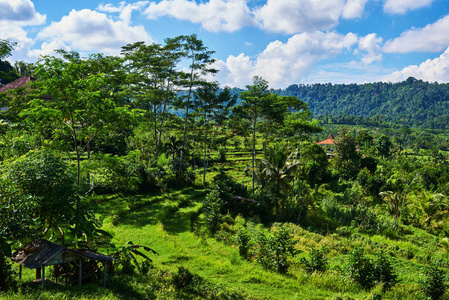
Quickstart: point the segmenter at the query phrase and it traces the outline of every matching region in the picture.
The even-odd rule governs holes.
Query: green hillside
[[[429,83],[414,78],[410,78],[403,82],[395,83],[386,83],[382,82],[362,84],[328,84],[292,85],[285,89],[275,91],[282,95],[288,95],[295,96],[308,103],[310,110],[319,118],[332,123],[360,123],[377,125],[379,120],[397,124],[436,129],[447,129],[449,118],[449,84]],[[360,116],[364,118],[371,118],[371,120],[361,120]],[[347,116],[346,120],[340,116]]]

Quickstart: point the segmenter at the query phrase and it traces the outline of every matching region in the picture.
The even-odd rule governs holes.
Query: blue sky
[[[397,82],[412,76],[431,82],[449,82],[449,0],[196,0],[104,1],[82,0],[0,0],[0,39],[9,39],[18,43],[11,60],[36,61],[40,55],[52,55],[54,50],[59,48],[78,51],[86,55],[93,52],[117,55],[123,45],[138,41],[162,43],[165,38],[195,33],[211,50],[215,50],[216,66],[220,71],[216,78],[222,85],[242,87],[250,83],[253,76],[257,75],[267,79],[273,88],[284,88],[291,84],[330,83],[359,83],[381,81]]]

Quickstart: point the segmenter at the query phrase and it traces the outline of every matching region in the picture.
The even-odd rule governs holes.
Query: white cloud
[[[156,19],[165,16],[200,24],[203,29],[213,32],[225,31],[232,32],[239,30],[246,26],[259,27],[264,30],[279,33],[293,34],[303,32],[313,32],[317,30],[328,30],[337,26],[341,17],[348,19],[361,17],[368,0],[269,0],[262,6],[251,9],[247,5],[248,0],[213,0],[197,2],[193,0],[163,0],[157,3],[151,1],[144,13],[149,19]]]
[[[449,46],[449,14],[437,21],[422,28],[413,29],[406,31],[399,37],[393,40],[390,40],[385,43],[384,50],[385,52],[396,53],[423,52],[441,52]]]
[[[116,7],[109,3],[107,4],[100,4],[97,8],[98,11],[109,13],[119,13],[120,15],[120,19],[126,23],[129,24],[131,23],[131,19],[132,13],[135,10],[141,10],[145,8],[149,3],[148,1],[140,1],[130,4],[125,3],[127,2],[121,2],[119,6]]]
[[[383,40],[380,36],[379,38],[376,33],[371,33],[359,39],[358,49],[362,52],[366,52],[363,55],[362,60],[363,64],[367,65],[372,63],[376,61],[381,61],[382,59],[381,46]]]
[[[386,0],[385,4],[384,5],[384,11],[391,14],[404,14],[409,11],[421,8],[426,6],[430,6],[434,0]]]
[[[71,51],[71,48],[64,43],[63,41],[59,40],[54,40],[50,42],[43,42],[40,49],[35,49],[29,50],[28,55],[31,58],[36,58],[42,55],[42,56],[47,55],[55,55],[54,51],[57,49],[63,49],[67,51]]]
[[[321,60],[333,57],[352,47],[358,41],[357,36],[351,33],[344,35],[333,33],[313,32],[315,33],[304,33],[295,35],[289,39],[287,43],[276,41],[269,44],[263,52],[258,55],[257,59],[253,60],[249,57],[243,54],[236,56],[229,56],[226,62],[220,61],[216,65],[221,71],[216,78],[224,85],[237,86],[241,87],[251,82],[251,78],[255,75],[261,76],[269,81],[271,87],[284,87],[292,83],[298,82],[309,73],[313,65]]]
[[[363,17],[362,16],[366,3],[369,1],[367,0],[348,0],[343,8],[342,15],[345,19],[351,19]]]
[[[194,1],[184,0],[163,0],[158,3],[152,1],[144,13],[149,19],[156,19],[160,17],[166,16],[201,24],[202,28],[208,31],[215,32],[223,31],[232,32],[236,31],[246,26],[251,26],[255,24],[245,0],[211,0],[207,2],[198,4]]]
[[[41,24],[45,22],[46,16],[40,14],[35,11],[34,4],[29,0],[0,0],[0,23],[12,22],[14,25],[27,26],[33,25],[37,25]]]
[[[405,68],[400,71],[395,72],[388,76],[384,78],[384,81],[398,82],[406,79],[409,77],[414,77],[425,81],[434,82],[449,82],[449,48],[447,48],[445,52],[438,57],[433,60],[429,59],[419,65],[412,65]]]
[[[122,46],[137,41],[144,41],[149,43],[152,41],[150,37],[143,26],[130,26],[128,17],[117,21],[113,20],[105,14],[87,9],[84,9],[79,11],[73,10],[68,15],[63,17],[60,22],[54,22],[38,34],[38,38],[47,42],[46,46],[53,45],[64,45],[78,51],[96,51],[108,54],[118,54]]]
[[[254,12],[262,28],[268,31],[290,34],[301,32],[308,32],[318,30],[325,30],[330,29],[338,25],[339,19],[345,4],[344,0],[322,0],[318,1],[312,0],[268,0],[266,4]]]
[[[45,23],[46,16],[36,12],[34,5],[30,0],[0,0],[0,38],[7,39],[17,43],[17,45],[12,53],[12,57],[8,58],[12,61],[15,60],[27,60],[27,53],[29,49],[33,44],[33,40],[29,37],[27,32],[24,28],[28,26],[33,26]]]

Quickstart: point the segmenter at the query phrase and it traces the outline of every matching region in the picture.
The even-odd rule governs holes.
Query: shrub
[[[429,267],[425,269],[424,274],[424,278],[421,282],[421,288],[425,295],[429,298],[433,300],[439,299],[445,292],[447,288],[445,281],[445,274],[443,270],[439,268],[436,263],[432,263]]]
[[[236,242],[237,240],[237,244],[239,249],[239,253],[241,257],[246,258],[248,257],[248,253],[250,248],[250,243],[251,239],[246,229],[242,229],[238,231],[236,236],[235,237]]]
[[[358,283],[365,289],[369,289],[373,287],[378,283],[383,283],[383,289],[386,290],[390,288],[396,284],[398,275],[394,274],[392,266],[390,262],[382,252],[378,253],[375,262],[365,256],[362,249],[358,249],[353,251],[350,257],[349,268],[351,278]]]
[[[220,210],[222,205],[222,201],[219,195],[219,191],[216,189],[214,189],[208,193],[205,198],[203,202],[203,207],[202,209],[205,216],[208,228],[212,234],[215,234],[219,228],[219,226],[222,216],[220,213]]]
[[[310,258],[309,260],[308,260],[304,258],[301,259],[301,264],[303,264],[306,271],[310,273],[317,271],[321,272],[326,270],[327,268],[327,259],[324,255],[324,251],[323,249],[319,250],[312,248],[309,254]]]
[[[363,255],[363,249],[358,249],[353,251],[350,257],[349,262],[349,268],[350,276],[353,280],[361,285],[364,289],[368,289],[372,288],[375,284],[375,275],[374,265],[371,260],[370,260]]]
[[[398,275],[394,274],[392,266],[386,255],[385,255],[382,251],[377,254],[377,258],[375,262],[375,274],[376,280],[383,283],[383,290],[387,290],[394,286],[398,281]]]
[[[221,162],[226,162],[227,158],[226,160],[226,148],[224,147],[219,147],[218,150],[218,160]]]
[[[282,274],[287,273],[290,266],[289,257],[293,257],[297,254],[297,250],[294,247],[295,242],[292,237],[289,230],[285,227],[281,227],[276,231],[267,235],[260,233],[257,237],[257,243],[256,258],[259,263],[266,268],[270,269]]]

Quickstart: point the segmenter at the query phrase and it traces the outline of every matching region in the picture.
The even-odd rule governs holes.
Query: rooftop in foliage
[[[26,76],[19,78],[14,81],[7,84],[1,87],[0,88],[0,93],[5,92],[12,89],[16,89],[24,86],[30,82],[35,80],[34,79],[34,78],[30,76]]]
[[[327,139],[323,140],[324,141],[317,142],[317,144],[324,145],[333,145],[335,144],[335,140],[332,134],[330,134]]]
[[[41,239],[30,242],[22,248],[18,249],[13,255],[11,260],[30,269],[34,269],[45,266],[63,263],[76,259],[91,259],[104,262],[109,262],[114,260],[112,257],[95,252],[91,250],[83,249],[69,249],[46,240]]]

